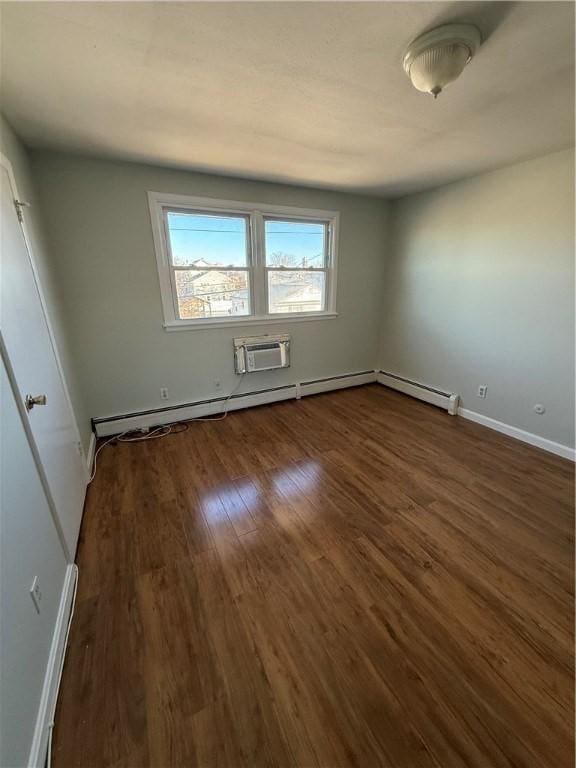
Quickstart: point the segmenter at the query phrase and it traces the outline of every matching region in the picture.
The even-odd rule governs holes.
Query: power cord
[[[222,414],[216,417],[199,417],[187,420],[181,423],[186,423],[194,421],[218,421],[223,420],[227,417],[228,413],[228,409],[229,403],[231,399],[238,391],[246,373],[244,371],[240,376],[240,378],[237,384],[230,394],[227,397],[224,403],[224,409]]]
[[[103,448],[112,443],[117,442],[138,442],[161,438],[171,434],[175,434],[188,428],[188,424],[196,421],[201,422],[211,422],[224,420],[228,415],[230,399],[238,392],[245,375],[245,372],[240,375],[239,381],[224,402],[222,414],[214,417],[198,417],[171,424],[165,424],[155,427],[152,431],[143,434],[140,430],[127,430],[108,439],[98,447],[94,455],[93,466],[91,475],[88,481],[88,484],[92,483],[96,475],[98,457]],[[185,425],[184,429],[176,430],[177,425]]]

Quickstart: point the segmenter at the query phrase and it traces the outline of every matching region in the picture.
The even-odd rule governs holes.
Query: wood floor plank
[[[167,437],[149,442],[107,445],[100,455],[98,473],[88,493],[78,552],[79,589],[57,712],[53,757],[55,768],[381,768],[573,768],[574,676],[574,468],[571,463],[381,387],[372,385],[229,414],[225,420],[194,423]]]
[[[135,584],[132,576],[125,576],[113,588],[105,587],[98,595],[77,601],[74,623],[71,628],[67,663],[67,681],[61,688],[59,704],[58,728],[71,737],[62,740],[57,737],[54,742],[54,764],[65,766],[93,766],[121,764],[135,754],[140,755],[144,765],[148,765],[148,754],[145,673],[143,658],[144,636]]]

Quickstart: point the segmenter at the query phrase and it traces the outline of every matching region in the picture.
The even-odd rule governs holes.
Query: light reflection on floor
[[[259,512],[264,504],[264,497],[272,488],[281,499],[288,500],[313,493],[318,490],[323,471],[321,463],[314,459],[305,459],[293,464],[264,473],[255,478],[240,478],[232,484],[225,483],[206,490],[200,496],[200,508],[209,525],[226,525],[230,522],[234,523],[253,512]]]

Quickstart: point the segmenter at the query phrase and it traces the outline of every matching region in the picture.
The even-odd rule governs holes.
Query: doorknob
[[[29,411],[36,405],[46,405],[47,400],[46,395],[38,395],[36,396],[26,395],[25,400],[25,405],[27,410]]]

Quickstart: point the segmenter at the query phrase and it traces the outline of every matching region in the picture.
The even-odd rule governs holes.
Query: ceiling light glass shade
[[[430,93],[436,96],[450,84],[459,77],[470,58],[470,51],[466,46],[455,44],[449,44],[428,49],[415,58],[410,69],[410,76],[414,87],[420,91]]]
[[[481,42],[480,34],[475,26],[467,24],[447,24],[425,33],[411,43],[404,56],[404,68],[416,89],[430,93],[436,98],[441,91],[460,76],[465,66],[472,58]]]

